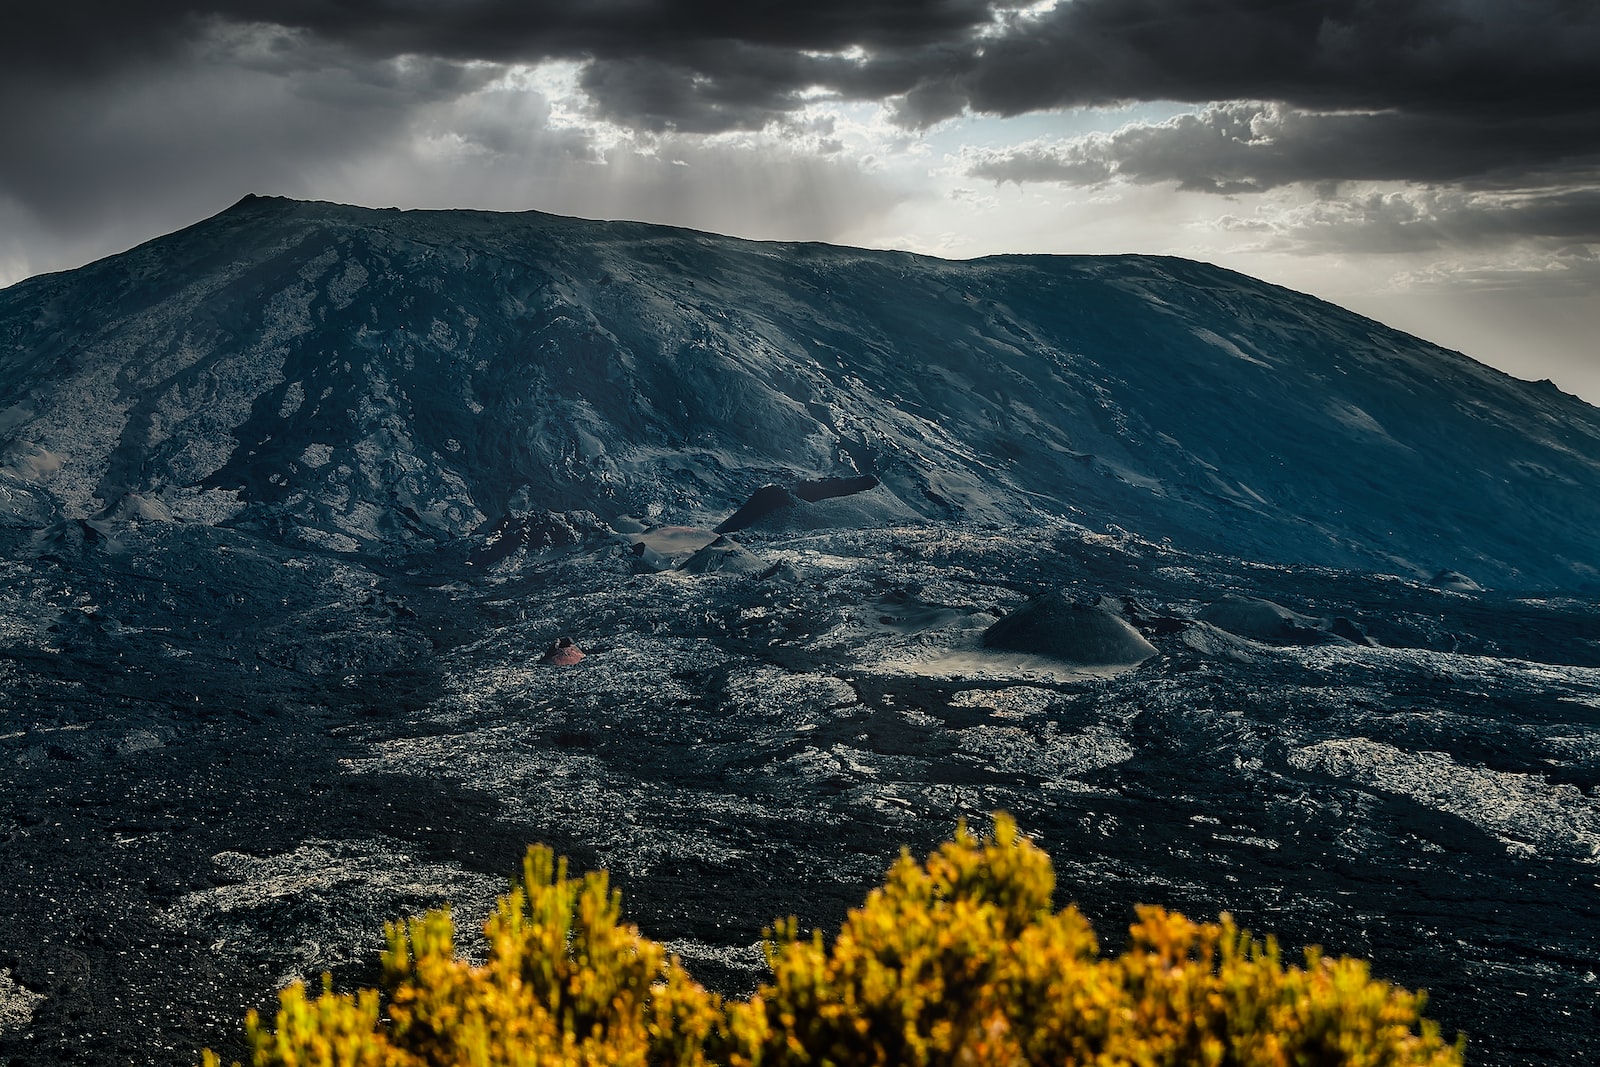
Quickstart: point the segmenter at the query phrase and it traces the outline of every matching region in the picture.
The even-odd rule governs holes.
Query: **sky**
[[[1600,0],[678,0],[55,0],[11,7],[0,43],[0,285],[85,263],[219,212],[248,192],[378,206],[520,210],[677,224],[750,238],[824,241],[964,258],[999,253],[1162,253],[1206,260],[1331,300],[1499,367],[1600,402]]]

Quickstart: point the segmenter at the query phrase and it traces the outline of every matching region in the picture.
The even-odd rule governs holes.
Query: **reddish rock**
[[[563,636],[551,645],[541,657],[541,663],[556,665],[571,665],[577,663],[585,658],[585,654],[581,651],[570,637]]]

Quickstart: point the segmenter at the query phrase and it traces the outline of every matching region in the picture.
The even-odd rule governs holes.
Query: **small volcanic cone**
[[[1086,666],[1133,666],[1156,654],[1157,650],[1133,627],[1117,615],[1100,606],[1071,602],[1058,590],[1037,598],[992,625],[983,636],[983,646],[996,650],[1032,654]]]
[[[1297,613],[1274,602],[1258,598],[1230,595],[1206,607],[1197,617],[1230,633],[1253,640],[1274,644],[1314,644],[1325,636],[1318,629],[1317,620]]]
[[[585,655],[570,637],[563,636],[553,643],[545,652],[539,661],[544,664],[559,665],[573,665],[584,659]]]
[[[761,573],[767,569],[767,564],[748,549],[728,538],[719,536],[717,540],[697,551],[678,568],[683,572],[698,574],[716,573],[736,575]]]

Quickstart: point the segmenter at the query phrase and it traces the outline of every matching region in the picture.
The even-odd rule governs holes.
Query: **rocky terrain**
[[[759,980],[761,926],[784,914],[831,926],[897,855],[1005,808],[1056,858],[1062,898],[1080,902],[1111,946],[1142,900],[1371,958],[1379,975],[1431,990],[1430,1014],[1468,1035],[1474,1064],[1591,1063],[1600,1053],[1600,584],[1600,411],[1306,297],[1206,265],[1168,259],[1008,257],[964,263],[534,215],[394,212],[250,197],[218,217],[110,260],[0,290],[0,917],[0,1058],[13,1064],[193,1062],[202,1045],[237,1055],[241,1015],[295,976],[370,979],[383,921],[449,900],[470,928],[534,839],[614,873],[630,915],[715,987],[743,991]],[[562,635],[586,653],[570,666],[539,662]]]

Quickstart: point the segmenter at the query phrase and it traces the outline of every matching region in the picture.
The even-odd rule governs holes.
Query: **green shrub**
[[[417,1067],[527,1065],[783,1067],[787,1065],[1005,1067],[1036,1064],[1158,1067],[1443,1067],[1462,1063],[1462,1046],[1444,1044],[1434,1023],[1420,1018],[1423,996],[1372,978],[1365,962],[1306,951],[1304,966],[1285,965],[1274,940],[1257,941],[1226,917],[1203,925],[1158,908],[1141,907],[1124,953],[1102,957],[1092,928],[1075,907],[1051,911],[1054,876],[1049,859],[1002,813],[991,837],[978,841],[963,827],[921,865],[905,852],[829,946],[818,931],[802,939],[792,918],[766,935],[771,979],[747,1000],[726,1001],[695,983],[665,950],[620,921],[620,899],[600,872],[572,880],[546,847],[530,848],[519,878],[487,923],[488,963],[476,967],[456,957],[448,910],[390,925],[380,993],[309,995],[299,983],[285,990],[272,1029],[252,1013],[246,1026],[255,1067]]]

